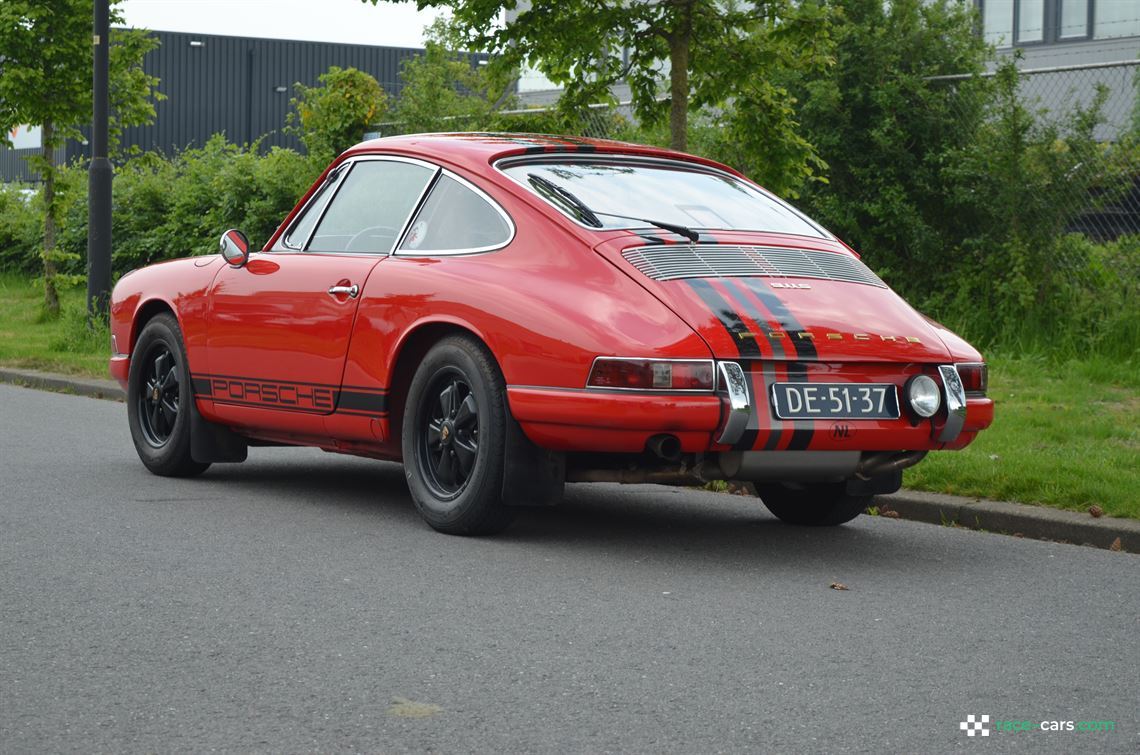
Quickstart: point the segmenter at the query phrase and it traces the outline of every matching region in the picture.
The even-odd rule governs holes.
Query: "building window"
[[[1000,47],[1009,47],[1014,39],[1012,34],[1014,11],[1014,0],[985,0],[981,7],[983,18],[983,30],[985,41]]]
[[[1133,36],[1140,36],[1140,4],[1133,0],[1096,0],[1094,19],[1094,37],[1098,39]]]
[[[982,15],[982,29],[985,40],[1001,48],[1066,41],[1140,36],[1140,3],[1135,0],[975,0]]]
[[[1045,40],[1045,0],[1021,0],[1016,4],[1017,26],[1016,44],[1023,44],[1041,42]]]
[[[1091,8],[1090,0],[1061,0],[1058,38],[1063,40],[1085,38],[1089,37],[1089,15]]]

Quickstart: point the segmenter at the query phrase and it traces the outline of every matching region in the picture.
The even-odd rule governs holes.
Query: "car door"
[[[345,164],[330,176],[271,250],[252,254],[246,266],[224,268],[212,282],[207,333],[207,359],[210,375],[195,375],[195,383],[212,401],[219,417],[249,424],[249,407],[271,410],[274,415],[325,415],[335,410],[359,296],[372,270],[389,255],[436,172],[436,167],[413,160],[360,158]],[[294,420],[284,425],[297,430],[304,429]],[[276,426],[271,418],[266,418],[266,427]]]

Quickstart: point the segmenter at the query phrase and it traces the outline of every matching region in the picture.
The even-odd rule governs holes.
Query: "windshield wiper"
[[[682,225],[627,215],[604,212],[593,210],[568,190],[542,176],[532,173],[527,173],[528,178],[535,187],[545,189],[561,198],[570,205],[583,220],[594,227],[600,228],[604,227],[598,216],[611,217],[637,221],[652,225],[688,238],[692,242],[699,241],[699,233],[687,227]]]
[[[597,211],[593,211],[593,214],[602,216],[620,218],[642,222],[664,229],[685,237],[694,242],[699,241],[699,233],[685,226],[661,221],[631,216]]]
[[[585,222],[599,228],[603,227],[603,223],[589,207],[568,190],[542,176],[532,173],[528,173],[528,178],[535,187],[544,189],[560,197],[570,205]]]

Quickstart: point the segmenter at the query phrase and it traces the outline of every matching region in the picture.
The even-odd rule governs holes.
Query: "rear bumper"
[[[651,437],[663,434],[676,436],[684,453],[736,451],[923,451],[963,448],[993,421],[993,401],[987,398],[962,395],[954,414],[944,408],[930,420],[911,419],[905,413],[898,419],[831,420],[827,419],[779,420],[771,404],[769,387],[775,382],[887,382],[897,384],[900,394],[907,379],[920,372],[939,373],[921,365],[755,362],[742,364],[737,371],[745,385],[730,385],[728,371],[720,370],[720,390],[717,394],[617,391],[520,386],[507,387],[509,410],[533,443],[554,451],[617,453],[642,453]]]
[[[677,436],[684,452],[699,452],[709,449],[712,435],[720,421],[722,409],[720,397],[709,394],[646,393],[509,386],[507,392],[510,410],[528,437],[539,446],[552,450],[567,451],[596,451],[618,453],[640,453],[652,435],[666,433]]]

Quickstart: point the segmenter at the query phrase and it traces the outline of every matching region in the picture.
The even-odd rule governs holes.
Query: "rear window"
[[[800,212],[781,200],[727,174],[687,166],[680,163],[649,163],[614,160],[566,160],[514,163],[502,166],[504,172],[583,225],[611,229],[646,226],[639,219],[665,222],[696,229],[756,231],[829,238],[825,231]]]

